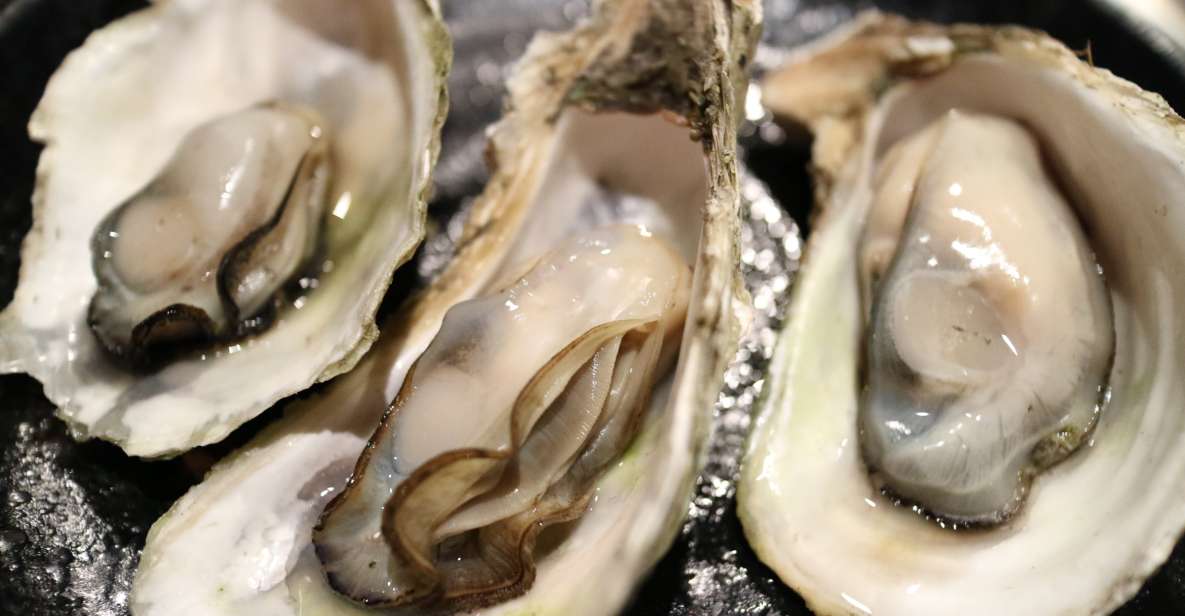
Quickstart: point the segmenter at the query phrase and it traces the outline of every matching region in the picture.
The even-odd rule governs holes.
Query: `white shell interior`
[[[425,2],[372,0],[319,9],[327,18],[297,24],[289,15],[318,8],[312,0],[186,0],[159,3],[98,31],[59,68],[31,122],[30,134],[47,144],[39,163],[33,229],[23,244],[21,280],[13,301],[0,318],[0,371],[28,371],[45,385],[45,392],[78,435],[117,441],[130,455],[164,456],[218,440],[283,397],[349,368],[374,338],[373,314],[395,267],[409,256],[424,233],[422,190],[426,186],[443,77],[437,62],[438,27]],[[328,123],[335,169],[327,228],[327,253],[320,280],[262,335],[176,363],[145,377],[114,366],[98,346],[86,323],[87,306],[96,287],[89,242],[99,220],[156,175],[187,131],[215,117],[268,100],[290,101],[315,108]]]
[[[816,228],[789,312],[788,324],[770,369],[769,392],[755,427],[739,488],[740,511],[747,535],[760,556],[817,611],[826,614],[1104,614],[1134,594],[1145,577],[1168,556],[1185,523],[1185,380],[1185,330],[1178,324],[1185,307],[1185,279],[1180,274],[1185,258],[1185,210],[1178,201],[1185,192],[1185,153],[1178,119],[1161,101],[1130,84],[1063,58],[1060,64],[1020,45],[1001,54],[964,56],[939,75],[893,90],[870,119],[865,134],[875,136],[851,165]],[[855,253],[869,200],[867,175],[877,154],[954,106],[1017,119],[1036,134],[1080,218],[1103,267],[1114,305],[1116,348],[1111,400],[1084,449],[1036,479],[1026,507],[1009,524],[989,530],[955,533],[889,502],[872,489],[859,453],[856,416],[858,397],[857,359],[863,340]]]
[[[339,490],[410,366],[433,338],[447,307],[480,293],[517,251],[544,247],[567,233],[615,221],[641,224],[683,249],[690,265],[694,261],[708,187],[702,149],[688,138],[688,131],[658,117],[567,111],[546,144],[548,166],[541,171],[529,168],[524,176],[531,198],[524,214],[485,232],[513,234],[515,242],[506,253],[472,265],[461,252],[457,267],[476,267],[475,285],[442,288],[401,313],[361,364],[315,398],[297,403],[288,416],[216,468],[156,523],[150,534],[133,589],[132,612],[140,616],[241,614],[276,615],[370,613],[332,593],[311,548],[310,531],[326,502]],[[600,481],[590,511],[579,521],[540,536],[536,581],[525,595],[485,610],[481,614],[601,614],[616,611],[677,529],[694,474],[698,409],[679,401],[680,392],[701,386],[678,376],[702,374],[703,368],[682,354],[675,375],[659,386],[639,435],[624,457]]]

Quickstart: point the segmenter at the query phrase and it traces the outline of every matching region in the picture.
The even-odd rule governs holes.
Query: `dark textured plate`
[[[105,443],[75,443],[56,419],[38,384],[28,377],[0,376],[0,615],[125,614],[132,575],[149,525],[215,461],[259,429],[268,418],[250,423],[224,443],[166,462],[133,461]],[[1176,109],[1185,109],[1185,57],[1167,38],[1099,4],[1078,0],[1031,0],[1024,2],[937,0],[867,2],[807,0],[769,0],[766,7],[766,44],[782,47],[808,41],[850,18],[856,10],[874,5],[913,17],[942,21],[1012,22],[1044,29],[1076,49],[1091,45],[1094,62],[1165,96]],[[137,0],[0,0],[0,211],[0,306],[10,301],[17,277],[20,241],[30,224],[30,197],[38,148],[28,141],[24,126],[54,68],[94,29],[144,4]],[[480,163],[481,129],[497,117],[506,62],[520,54],[535,28],[563,28],[588,10],[584,0],[445,0],[445,10],[457,42],[457,60],[451,84],[453,103],[440,167],[435,217],[442,222],[479,190],[485,175]],[[696,505],[709,514],[694,517],[627,611],[636,615],[808,614],[800,599],[757,560],[745,543],[736,519],[729,465],[712,459],[719,480],[702,485]],[[747,162],[794,214],[801,214],[808,188],[804,174],[794,171],[805,159],[803,150],[752,140],[747,145]],[[1185,548],[1179,546],[1171,560],[1120,613],[1125,616],[1185,614]],[[394,305],[422,279],[415,268],[405,268],[385,304]],[[427,273],[433,265],[422,260],[418,272]]]

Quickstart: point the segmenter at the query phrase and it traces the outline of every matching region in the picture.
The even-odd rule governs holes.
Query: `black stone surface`
[[[243,427],[225,443],[167,462],[138,462],[106,444],[73,442],[34,380],[21,376],[0,377],[0,615],[44,616],[72,614],[125,615],[131,580],[149,525],[215,461],[270,420],[266,417]],[[1176,109],[1185,109],[1185,56],[1161,35],[1139,27],[1095,3],[1082,0],[1034,0],[1023,2],[908,0],[861,1],[769,0],[766,6],[766,43],[782,47],[805,42],[849,19],[857,9],[874,5],[914,17],[943,21],[1013,22],[1041,28],[1079,49],[1091,45],[1095,62],[1165,96]],[[10,301],[17,277],[20,241],[30,225],[30,197],[38,149],[26,136],[25,125],[53,69],[94,29],[144,4],[135,0],[0,0],[0,306]],[[560,29],[588,10],[584,0],[445,0],[445,11],[457,41],[457,62],[450,81],[453,103],[438,177],[436,220],[443,222],[480,190],[485,175],[481,164],[482,128],[498,116],[506,63],[521,53],[535,28]],[[801,600],[756,559],[745,542],[737,521],[731,481],[701,485],[697,502],[707,512],[688,523],[676,543],[642,587],[627,613],[635,616],[754,614],[795,616],[808,614]],[[786,204],[801,204],[809,189],[799,163],[806,156],[801,147],[771,145],[750,137],[746,161]],[[1185,614],[1185,547],[1179,545],[1172,558],[1119,613],[1123,616]],[[416,270],[406,267],[385,305],[392,306],[417,282]],[[433,270],[420,264],[420,278]]]

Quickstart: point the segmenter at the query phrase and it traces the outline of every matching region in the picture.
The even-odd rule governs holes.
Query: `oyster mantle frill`
[[[538,535],[552,525],[578,519],[590,503],[597,480],[634,439],[655,384],[666,377],[677,352],[690,286],[689,267],[682,257],[644,227],[612,226],[575,234],[538,259],[523,276],[493,294],[456,304],[445,314],[439,332],[415,364],[361,458],[347,487],[325,508],[312,537],[332,587],[367,605],[402,605],[441,595],[454,606],[477,605],[519,593],[531,584],[534,573],[533,554]]]

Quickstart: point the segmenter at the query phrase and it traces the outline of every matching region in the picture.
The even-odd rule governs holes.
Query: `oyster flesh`
[[[135,614],[364,614],[370,604],[418,613],[464,609],[488,613],[591,614],[616,612],[672,539],[686,510],[723,368],[736,343],[745,302],[738,267],[734,88],[742,84],[737,58],[751,57],[756,15],[748,2],[612,0],[600,3],[591,19],[569,33],[537,35],[509,82],[508,114],[490,131],[491,179],[468,213],[454,259],[432,284],[390,319],[376,345],[355,370],[288,410],[287,416],[218,466],[152,527],[133,589],[132,608]],[[637,69],[662,65],[639,86]]]
[[[1170,275],[1184,259],[1181,212],[1171,205],[1184,187],[1182,121],[1159,97],[1090,64],[1042,33],[1013,27],[938,26],[872,13],[771,73],[763,85],[766,104],[784,121],[811,129],[819,213],[774,357],[738,488],[739,513],[747,536],[759,555],[820,614],[1103,614],[1121,605],[1168,555],[1185,525],[1185,449],[1181,443],[1184,351],[1176,333],[1185,287]]]
[[[265,327],[258,316],[283,286],[315,253],[324,211],[328,161],[323,124],[313,115],[273,105],[236,112],[202,125],[186,136],[160,175],[99,223],[92,246],[98,288],[90,304],[88,319],[98,340],[110,353],[140,362],[151,362],[153,351],[181,352],[187,342],[234,337],[242,326]],[[223,178],[234,178],[233,190],[226,190]]]
[[[284,397],[353,367],[378,334],[372,318],[396,267],[411,257],[425,230],[425,201],[445,110],[444,81],[452,52],[437,7],[427,1],[364,0],[343,6],[324,0],[163,0],[97,31],[59,67],[30,123],[30,134],[46,145],[39,162],[33,229],[23,242],[21,278],[14,299],[0,318],[0,369],[36,376],[77,437],[109,439],[134,456],[165,456],[213,442]]]
[[[532,554],[536,536],[549,525],[578,518],[590,500],[595,481],[632,441],[654,384],[668,372],[676,351],[686,309],[691,274],[684,259],[643,228],[604,227],[572,237],[539,259],[526,274],[499,292],[455,305],[446,313],[437,335],[414,366],[344,490],[329,503],[312,536],[332,587],[367,604],[398,605],[438,594],[460,605],[473,597],[513,594],[533,576]]]

